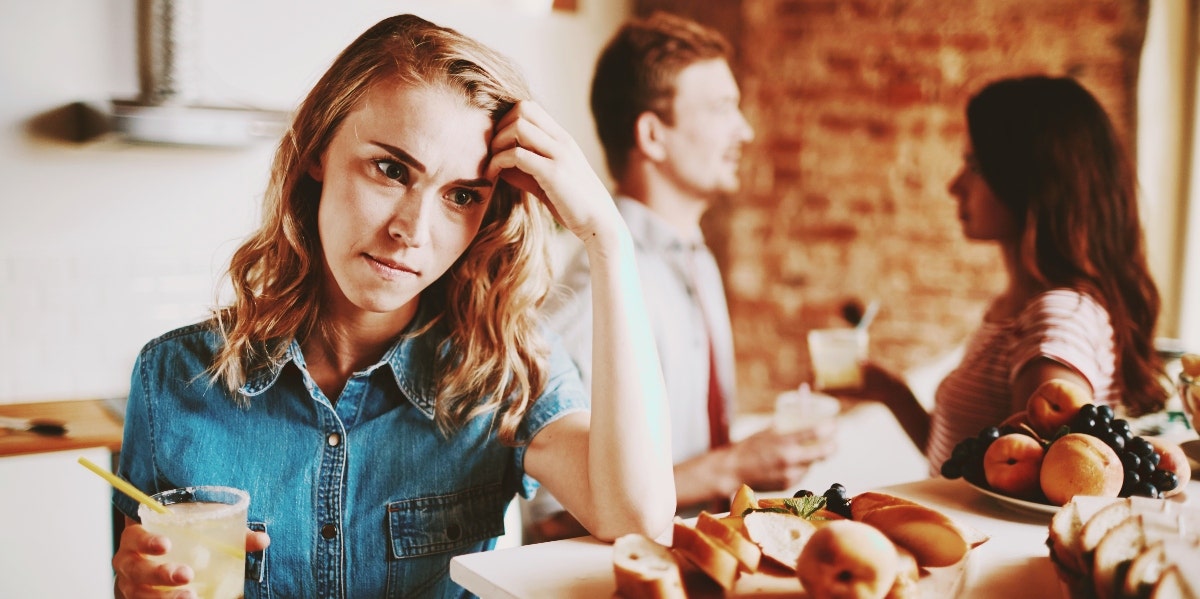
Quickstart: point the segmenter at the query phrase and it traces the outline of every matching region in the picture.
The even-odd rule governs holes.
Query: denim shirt
[[[478,416],[447,438],[434,423],[433,359],[440,336],[435,329],[415,338],[401,338],[377,363],[351,376],[335,404],[313,383],[298,343],[293,340],[284,358],[251,377],[241,390],[250,401],[244,408],[206,372],[223,340],[210,322],[175,330],[147,344],[138,356],[132,376],[119,470],[135,486],[150,493],[194,485],[226,485],[248,490],[251,498],[248,518],[251,529],[267,531],[272,543],[263,553],[247,555],[245,599],[284,598],[458,597],[468,594],[447,576],[452,556],[491,549],[504,528],[504,511],[516,492],[530,498],[539,485],[523,471],[524,447],[506,447],[498,441],[491,413]],[[553,338],[548,386],[527,413],[518,437],[525,442],[552,421],[568,413],[587,409],[587,400],[576,371],[567,355]],[[137,520],[137,503],[118,492],[112,500],[122,512]]]

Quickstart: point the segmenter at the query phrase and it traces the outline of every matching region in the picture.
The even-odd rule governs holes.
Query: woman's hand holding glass
[[[132,520],[128,518],[121,536],[119,547],[111,563],[116,574],[115,585],[116,598],[129,599],[185,598],[194,596],[190,590],[178,588],[190,583],[194,575],[191,568],[185,565],[162,563],[154,559],[168,552],[170,540],[165,536],[153,534]],[[247,553],[262,551],[271,543],[267,533],[247,530],[245,549]]]

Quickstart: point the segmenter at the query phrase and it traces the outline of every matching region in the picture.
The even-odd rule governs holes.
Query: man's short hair
[[[635,145],[635,122],[642,113],[650,110],[670,125],[674,120],[672,108],[678,73],[695,62],[719,58],[729,60],[731,52],[729,42],[717,31],[686,18],[663,12],[657,12],[645,18],[629,20],[619,29],[600,54],[595,69],[591,91],[591,109],[600,141],[603,147],[610,172],[619,179],[625,174],[629,153]]]

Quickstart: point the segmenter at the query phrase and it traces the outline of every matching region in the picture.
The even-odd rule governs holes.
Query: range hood
[[[112,128],[128,141],[181,145],[241,147],[265,140],[277,140],[287,125],[288,114],[280,111],[239,107],[206,105],[199,101],[198,36],[195,8],[197,0],[138,0],[137,11],[139,96],[135,99],[115,99],[111,101]]]

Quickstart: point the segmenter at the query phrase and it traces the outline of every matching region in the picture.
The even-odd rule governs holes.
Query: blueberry
[[[1000,437],[1001,433],[999,428],[995,426],[991,426],[984,429],[979,433],[978,438],[989,443]]]
[[[1111,423],[1115,415],[1113,409],[1109,406],[1105,404],[1097,405],[1096,411],[1098,420],[1105,422]]]
[[[1091,418],[1095,418],[1098,412],[1097,409],[1098,408],[1097,404],[1086,404],[1082,406],[1077,414],[1077,417]]]
[[[1151,463],[1149,460],[1143,460],[1139,466],[1137,471],[1143,480],[1149,480],[1156,468],[1156,464]]]
[[[825,494],[828,497],[831,493],[844,500],[847,496],[847,491],[843,484],[838,483],[834,483],[828,489]]]
[[[1158,498],[1160,495],[1159,489],[1153,484],[1147,481],[1142,481],[1133,488],[1133,494],[1139,496],[1154,498]]]
[[[940,470],[942,476],[948,479],[957,479],[963,476],[963,467],[960,461],[952,459],[947,459],[943,464]]]
[[[1131,489],[1141,482],[1142,478],[1137,469],[1130,469],[1126,468],[1124,472],[1123,487]]]
[[[1177,488],[1179,484],[1179,477],[1173,472],[1165,470],[1156,470],[1151,477],[1151,481],[1161,492],[1168,492]]]
[[[1143,461],[1151,463],[1156,469],[1159,464],[1162,457],[1156,452],[1151,452],[1149,455],[1143,456]]]
[[[1126,441],[1133,437],[1131,424],[1127,420],[1121,419],[1116,419],[1110,424],[1113,432],[1123,437]]]
[[[1127,450],[1137,455],[1142,458],[1155,453],[1153,446],[1146,439],[1136,436],[1127,441],[1126,446]]]
[[[1123,451],[1126,443],[1126,439],[1115,431],[1111,431],[1099,437],[1101,440],[1119,454]]]
[[[1097,421],[1094,416],[1082,417],[1076,416],[1069,425],[1071,432],[1087,434],[1093,434],[1097,429]]]
[[[813,496],[815,494],[811,490],[801,489],[796,492],[793,497],[796,498],[800,498]]]

